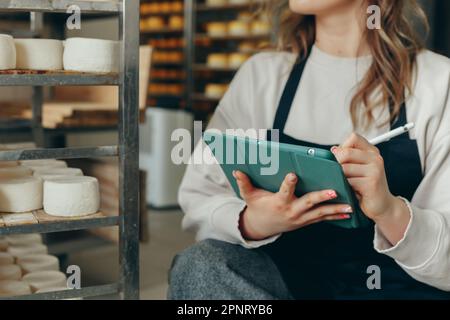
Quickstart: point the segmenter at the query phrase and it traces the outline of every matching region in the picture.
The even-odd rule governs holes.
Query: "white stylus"
[[[404,126],[400,127],[389,132],[379,136],[369,141],[372,145],[376,145],[380,143],[388,141],[393,138],[403,134],[409,131],[414,128],[415,124],[413,123],[409,123]]]

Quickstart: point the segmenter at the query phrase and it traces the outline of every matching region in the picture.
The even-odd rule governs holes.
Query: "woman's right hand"
[[[311,224],[327,220],[342,220],[349,219],[352,209],[349,205],[337,204],[322,204],[323,202],[331,200],[337,197],[335,190],[326,190],[309,193],[299,198],[296,197],[294,193],[298,179],[296,175],[291,173],[286,176],[278,192],[274,193],[259,189],[254,187],[246,174],[236,170],[233,174],[239,187],[241,196],[246,202],[247,206],[241,214],[239,226],[244,239],[258,241],[286,232],[292,231]]]

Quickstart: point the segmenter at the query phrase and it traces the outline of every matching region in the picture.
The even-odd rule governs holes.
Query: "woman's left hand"
[[[383,215],[393,212],[398,203],[399,199],[393,196],[389,189],[385,172],[384,161],[378,149],[367,141],[366,139],[356,134],[352,134],[341,146],[332,148],[331,150],[341,165],[350,185],[352,186],[360,202],[360,207],[367,217],[375,221],[383,217]]]

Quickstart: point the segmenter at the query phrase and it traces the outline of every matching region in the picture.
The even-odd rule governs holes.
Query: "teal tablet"
[[[292,172],[296,173],[299,178],[295,193],[298,198],[310,192],[331,189],[337,191],[338,197],[328,203],[336,203],[349,204],[353,209],[352,219],[328,222],[346,228],[358,228],[368,226],[370,222],[361,211],[354,193],[347,180],[340,165],[330,151],[326,150],[286,144],[224,134],[214,130],[208,130],[203,135],[203,140],[208,145],[237,195],[240,197],[238,186],[232,174],[235,169],[247,174],[256,187],[272,192],[277,192],[286,175]]]

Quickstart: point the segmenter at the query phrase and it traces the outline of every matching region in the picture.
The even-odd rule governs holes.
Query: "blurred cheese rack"
[[[141,33],[141,43],[150,45],[154,50],[152,57],[151,82],[148,88],[148,105],[169,108],[185,108],[185,87],[184,83],[186,78],[184,58],[184,4],[182,0],[152,0],[150,1],[141,1],[140,11],[141,13],[140,25]]]
[[[117,57],[121,62],[118,72],[84,72],[61,70],[5,70],[0,72],[0,85],[9,87],[22,86],[33,88],[32,108],[28,119],[21,123],[26,127],[31,127],[36,144],[43,147],[41,136],[45,130],[42,126],[42,117],[45,124],[44,87],[51,87],[58,91],[59,87],[75,86],[79,87],[98,86],[117,96],[114,101],[119,105],[112,108],[117,115],[114,127],[118,128],[118,145],[81,147],[37,148],[32,144],[0,148],[0,161],[4,164],[18,165],[18,161],[24,163],[28,160],[46,160],[59,159],[63,160],[105,158],[117,158],[116,165],[118,169],[118,215],[106,215],[100,211],[90,215],[75,217],[54,217],[41,210],[34,210],[24,213],[0,213],[0,237],[34,233],[51,234],[55,233],[62,234],[74,231],[106,227],[118,226],[120,272],[118,282],[98,285],[71,290],[57,290],[49,292],[36,293],[10,298],[29,299],[66,299],[119,294],[126,299],[137,299],[139,295],[139,188],[138,146],[134,142],[138,140],[139,117],[138,87],[139,83],[138,71],[139,39],[138,31],[139,19],[139,1],[105,0],[101,1],[85,0],[76,2],[84,15],[101,16],[112,16],[123,21],[120,24]],[[44,22],[43,14],[54,16],[53,13],[65,13],[72,2],[63,0],[0,1],[0,13],[14,15],[18,12],[29,12],[31,17],[31,26],[34,32]],[[13,117],[3,122],[7,129],[7,135],[12,133],[8,128],[16,128],[16,119],[22,116],[9,110],[9,114]],[[28,178],[34,181],[40,179]]]
[[[188,102],[188,108],[194,111],[197,120],[207,120],[228,88],[228,85],[241,65],[253,54],[259,52],[270,44],[271,36],[269,23],[255,13],[258,9],[261,1],[249,0],[204,0],[200,1],[185,1],[190,10],[186,10],[186,33],[187,45],[186,49],[188,74],[186,85],[189,93]]]

